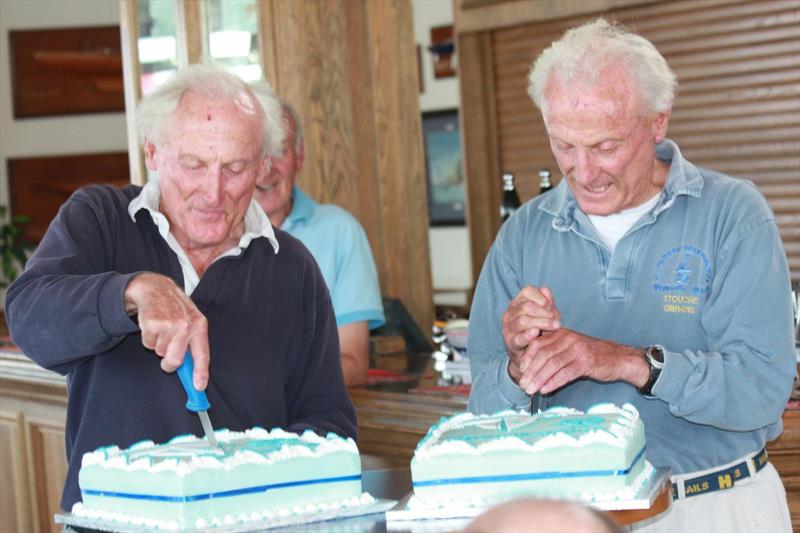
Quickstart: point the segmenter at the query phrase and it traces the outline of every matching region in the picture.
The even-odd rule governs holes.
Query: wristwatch
[[[652,394],[652,389],[659,377],[664,365],[664,357],[665,349],[659,345],[652,345],[644,350],[643,356],[649,367],[650,371],[649,380],[638,390],[642,395],[648,398],[655,398]]]

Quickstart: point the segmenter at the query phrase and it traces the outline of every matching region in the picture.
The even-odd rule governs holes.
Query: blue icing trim
[[[297,481],[250,487],[226,491],[183,496],[171,496],[118,492],[88,489],[82,489],[82,496],[93,496],[112,497],[139,500],[161,501],[173,503],[181,503],[237,496],[241,495],[264,492],[297,486],[334,483],[353,481],[361,481],[362,475],[357,475]]]
[[[638,462],[644,458],[646,447],[642,447],[631,463],[626,469],[620,470],[594,470],[567,472],[560,471],[490,476],[478,476],[454,478],[443,478],[413,482],[413,488],[421,487],[449,485],[456,484],[465,484],[518,481],[545,479],[551,479],[587,477],[624,476],[629,474],[634,468]]]
[[[122,452],[127,461],[138,460],[145,457],[149,458],[151,463],[170,462],[178,463],[189,461],[196,457],[213,457],[218,459],[223,456],[227,457],[232,456],[239,452],[251,452],[265,456],[278,451],[286,446],[295,447],[300,446],[312,450],[316,449],[321,443],[303,441],[295,434],[289,433],[278,438],[253,439],[247,438],[224,441],[220,443],[222,449],[210,447],[205,439],[184,439],[180,436],[174,438],[167,443],[138,450],[131,448]]]
[[[455,427],[443,432],[440,436],[441,441],[455,441],[464,442],[476,447],[483,443],[507,437],[517,438],[526,443],[530,444],[552,435],[561,434],[577,439],[586,434],[597,431],[601,431],[611,434],[611,429],[619,418],[613,413],[599,413],[595,415],[588,415],[580,413],[565,414],[561,413],[552,413],[548,416],[532,416],[526,413],[519,413],[512,411],[504,411],[505,415],[483,416],[465,420],[462,427]]]
[[[589,416],[585,418],[565,418],[558,422],[557,424],[572,427],[579,429],[585,429],[586,432],[597,429],[601,429],[605,421],[602,417],[594,415],[596,416]]]

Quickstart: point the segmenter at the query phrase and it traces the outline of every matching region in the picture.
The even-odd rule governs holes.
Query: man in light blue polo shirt
[[[329,204],[319,204],[305,194],[294,182],[304,163],[304,146],[301,126],[294,110],[284,102],[284,119],[287,125],[287,134],[284,140],[282,157],[273,159],[270,172],[260,178],[256,185],[255,198],[267,214],[273,225],[282,229],[303,242],[317,261],[330,292],[337,323],[345,382],[349,386],[364,384],[367,378],[369,347],[369,330],[380,326],[385,322],[377,271],[366,234],[358,220],[341,207]]]

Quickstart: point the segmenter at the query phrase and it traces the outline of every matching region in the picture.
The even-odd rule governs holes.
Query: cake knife
[[[187,350],[182,364],[177,371],[179,377],[182,385],[187,395],[186,409],[197,413],[209,444],[215,448],[220,448],[215,436],[207,411],[211,406],[204,391],[200,391],[195,388],[193,384],[193,372],[194,368],[193,359],[191,353]]]

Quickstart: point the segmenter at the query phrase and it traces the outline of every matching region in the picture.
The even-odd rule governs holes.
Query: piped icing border
[[[556,406],[532,415],[524,411],[505,410],[489,415],[475,415],[468,412],[441,419],[439,423],[430,428],[427,435],[419,442],[412,461],[422,461],[442,455],[459,454],[480,455],[491,451],[508,450],[522,450],[534,452],[557,447],[579,447],[602,442],[613,446],[624,447],[629,436],[633,434],[639,419],[638,410],[629,402],[620,407],[610,403],[601,403],[593,406],[585,412],[568,407]],[[441,436],[448,431],[459,429],[482,420],[492,420],[497,418],[518,416],[533,420],[541,418],[585,415],[616,415],[616,419],[608,429],[590,431],[577,438],[560,432],[541,438],[531,444],[516,437],[500,438],[475,445],[462,440],[441,441]]]
[[[286,520],[290,517],[333,512],[337,510],[369,505],[377,502],[369,493],[363,492],[360,496],[347,498],[330,502],[321,502],[314,504],[297,505],[290,508],[271,508],[236,515],[226,514],[214,517],[208,520],[199,517],[193,527],[200,530],[205,530],[210,527],[217,528],[235,526],[239,524],[255,524],[259,526],[272,527],[272,523],[287,525]],[[152,529],[173,531],[182,529],[178,520],[172,519],[159,520],[132,514],[90,508],[85,506],[81,502],[77,502],[72,509],[72,515],[121,524],[130,524],[138,527],[142,526]],[[191,525],[183,526],[191,531]]]
[[[329,433],[324,437],[309,430],[300,435],[277,428],[268,431],[259,426],[242,432],[234,432],[223,428],[214,432],[221,446],[232,445],[241,440],[259,441],[282,440],[287,442],[281,447],[266,454],[257,453],[251,450],[243,449],[228,453],[208,447],[206,437],[200,438],[193,435],[182,435],[175,437],[163,445],[157,445],[152,440],[141,441],[126,449],[121,449],[117,446],[106,446],[85,454],[82,458],[82,469],[93,465],[129,471],[144,470],[152,473],[171,471],[180,476],[185,476],[199,469],[232,469],[244,464],[271,464],[294,458],[305,458],[320,457],[328,454],[342,452],[358,455],[358,448],[352,438],[343,438],[333,433]],[[181,452],[187,454],[179,459],[172,458],[154,461],[147,455],[150,450],[178,445],[182,447]],[[193,451],[189,447],[197,443],[197,448]]]

